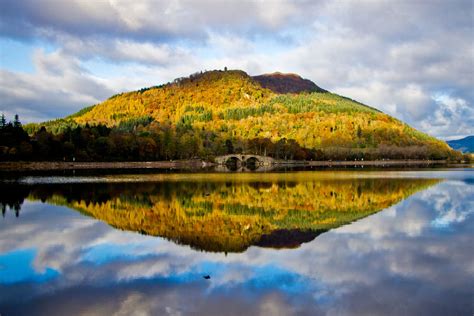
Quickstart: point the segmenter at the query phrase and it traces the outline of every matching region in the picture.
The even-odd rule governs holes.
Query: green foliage
[[[349,99],[330,93],[312,93],[310,94],[288,95],[281,95],[277,96],[271,100],[271,104],[281,104],[287,108],[288,112],[294,114],[301,113],[314,112],[337,113],[347,113],[351,114],[360,113],[374,113],[379,112],[374,109],[360,103],[357,103]]]
[[[230,215],[258,215],[264,217],[273,217],[278,214],[278,212],[272,209],[267,209],[263,207],[256,207],[245,205],[243,205],[239,203],[234,203],[230,204],[225,204],[223,208],[225,213],[229,214]]]
[[[68,129],[77,127],[79,124],[69,117],[53,120],[42,123],[31,123],[24,126],[25,131],[30,135],[37,133],[42,127],[44,127],[49,131],[54,134],[58,134],[62,133]]]
[[[66,119],[71,119],[82,116],[83,115],[91,111],[96,105],[92,105],[84,108],[77,112],[71,115],[66,117]]]
[[[152,122],[153,122],[153,118],[152,117],[147,115],[148,116],[143,116],[126,120],[120,122],[118,126],[118,129],[122,131],[128,131],[128,132],[132,131],[138,127],[138,126],[142,126],[144,127],[148,125]]]
[[[138,93],[143,93],[149,90],[162,88],[166,85],[162,84],[164,85],[158,85],[150,87],[143,88],[139,90],[138,89]]]
[[[223,120],[239,120],[244,119],[251,116],[256,117],[264,115],[266,112],[271,114],[276,112],[273,105],[269,105],[263,104],[265,105],[260,105],[256,107],[249,107],[243,108],[245,107],[230,108],[226,109],[223,115]]]

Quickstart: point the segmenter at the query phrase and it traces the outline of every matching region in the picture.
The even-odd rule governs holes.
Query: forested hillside
[[[325,91],[309,81],[294,75],[267,75],[254,78],[239,70],[198,72],[186,78],[179,78],[167,84],[116,95],[97,105],[88,107],[66,118],[39,124],[29,124],[25,128],[34,141],[49,140],[47,146],[58,147],[54,142],[60,142],[68,148],[57,152],[51,159],[76,157],[81,160],[131,160],[182,159],[196,157],[207,159],[227,153],[245,153],[266,154],[279,159],[357,159],[406,158],[457,159],[461,156],[445,143],[418,131],[400,121],[373,108],[344,97]],[[279,93],[283,91],[290,91],[292,81],[301,93]]]

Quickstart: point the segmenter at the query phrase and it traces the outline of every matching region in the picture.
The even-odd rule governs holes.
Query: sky
[[[381,1],[369,0],[348,1],[272,0],[239,1],[197,0],[1,0],[0,5],[0,111],[10,119],[17,113],[23,123],[39,122],[69,115],[86,106],[98,103],[117,93],[161,84],[198,71],[227,68],[241,69],[252,75],[278,71],[296,73],[313,81],[321,87],[375,107],[423,131],[442,139],[452,139],[474,134],[474,0],[413,0]]]

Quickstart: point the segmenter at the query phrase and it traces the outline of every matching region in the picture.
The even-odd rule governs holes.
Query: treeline
[[[296,141],[283,139],[275,143],[267,139],[254,139],[246,141],[233,139],[220,139],[215,133],[203,131],[194,131],[185,126],[161,126],[156,123],[146,119],[121,124],[116,127],[110,128],[104,125],[67,127],[57,134],[48,131],[44,126],[29,136],[16,116],[15,121],[0,126],[0,159],[4,161],[24,160],[43,161],[141,161],[189,159],[198,158],[209,160],[219,155],[238,153],[251,153],[271,156],[278,159],[314,159],[318,152],[302,148]]]
[[[207,130],[203,128],[198,129],[183,122],[173,125],[160,124],[148,117],[144,117],[123,122],[119,125],[111,128],[101,124],[91,126],[87,125],[65,126],[55,133],[49,131],[43,126],[30,134],[26,133],[17,115],[12,122],[7,123],[3,115],[0,122],[0,160],[5,161],[25,160],[30,161],[157,161],[164,160],[201,159],[211,161],[214,157],[227,154],[257,154],[284,160],[359,160],[396,159],[439,159],[462,160],[466,158],[461,153],[453,151],[448,154],[422,145],[400,146],[381,144],[374,148],[329,146],[318,148],[304,148],[296,140],[283,138],[273,142],[270,138],[259,137],[250,139],[234,137],[223,137],[222,133]]]

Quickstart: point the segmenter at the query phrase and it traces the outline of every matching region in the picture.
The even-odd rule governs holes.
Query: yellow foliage
[[[110,198],[101,202],[82,199],[68,200],[67,192],[49,199],[53,203],[64,204],[106,222],[116,228],[140,232],[145,234],[165,237],[177,242],[208,251],[242,251],[251,245],[257,244],[263,237],[282,230],[319,232],[340,226],[374,213],[393,205],[417,191],[439,182],[435,179],[385,179],[368,177],[355,179],[354,174],[325,172],[311,173],[272,174],[169,174],[149,176],[146,180],[151,182],[133,185],[125,191],[117,191],[114,196],[114,186],[109,184]]]
[[[370,107],[331,93],[313,93],[280,95],[263,88],[243,71],[210,71],[158,87],[120,94],[109,99],[80,115],[70,116],[78,124],[103,124],[114,126],[131,119],[150,115],[160,126],[171,126],[175,128],[181,124],[186,124],[195,131],[211,132],[221,139],[239,139],[270,138],[274,143],[282,139],[295,140],[300,146],[310,149],[338,147],[351,148],[376,148],[382,144],[392,146],[424,146],[431,150],[450,151],[449,147],[443,142],[417,131],[403,123]]]

